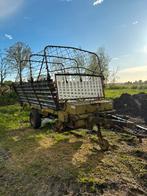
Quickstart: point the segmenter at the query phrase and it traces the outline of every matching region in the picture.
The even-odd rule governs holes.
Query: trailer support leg
[[[98,138],[98,143],[101,149],[101,150],[106,151],[109,149],[109,144],[107,140],[103,138],[101,131],[101,127],[100,124],[95,125],[93,126],[93,130],[97,132],[96,133]]]

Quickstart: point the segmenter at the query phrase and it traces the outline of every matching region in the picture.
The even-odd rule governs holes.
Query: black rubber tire
[[[34,109],[32,109],[30,113],[30,123],[33,128],[36,129],[40,128],[41,124],[41,116],[38,110]]]

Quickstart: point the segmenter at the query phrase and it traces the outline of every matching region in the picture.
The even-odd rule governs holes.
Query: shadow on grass
[[[49,192],[61,192],[63,195],[69,188],[71,192],[80,192],[80,183],[77,182],[77,179],[81,172],[81,171],[87,173],[96,168],[97,164],[103,159],[104,154],[100,151],[93,152],[86,156],[86,162],[81,164],[80,167],[73,163],[73,158],[75,154],[79,151],[83,143],[81,139],[71,142],[68,137],[58,139],[54,142],[50,144],[48,141],[51,139],[49,134],[46,136],[44,141],[44,134],[39,131],[37,133],[33,130],[29,128],[17,129],[19,130],[10,131],[11,134],[4,135],[7,136],[2,143],[2,148],[10,150],[12,155],[9,160],[4,160],[7,166],[6,168],[3,168],[3,173],[0,178],[2,189],[2,193],[15,195],[16,192],[21,195],[30,194],[35,194],[41,191],[42,195],[50,195]],[[48,146],[43,147],[46,141]],[[40,141],[43,141],[43,146],[41,146]]]
[[[43,195],[49,195],[50,190],[52,192],[61,191],[61,195],[64,195],[64,191],[70,189],[71,192],[80,192],[80,183],[77,182],[78,177],[83,173],[88,174],[96,168],[99,163],[100,163],[104,156],[103,152],[99,151],[92,152],[85,155],[85,161],[78,166],[73,160],[75,155],[79,152],[83,144],[83,138],[76,135],[71,137],[75,137],[74,141],[70,141],[71,135],[66,133],[51,133],[46,126],[46,128],[42,128],[38,130],[34,130],[26,125],[27,124],[23,124],[22,128],[17,128],[21,125],[18,124],[22,116],[19,116],[19,107],[13,106],[6,108],[0,108],[0,115],[2,115],[0,119],[0,139],[1,153],[3,156],[3,165],[2,170],[0,167],[0,195],[15,195],[17,191],[18,195],[36,195],[36,193]],[[13,115],[17,113],[16,117]],[[64,187],[63,191],[60,190]],[[13,129],[10,129],[12,125]]]
[[[47,195],[49,190],[50,191],[54,193],[57,192],[55,191],[63,193],[69,189],[70,189],[71,192],[80,192],[80,188],[77,182],[77,179],[81,172],[81,171],[86,173],[89,172],[94,169],[101,160],[103,157],[102,152],[100,152],[94,153],[86,157],[86,163],[81,164],[79,168],[77,165],[73,164],[73,158],[74,156],[81,147],[83,143],[82,141],[76,141],[72,143],[67,139],[64,140],[56,143],[50,147],[45,150],[40,150],[42,151],[38,152],[38,157],[37,157],[26,167],[24,171],[27,175],[31,175],[37,179],[39,179],[40,183],[44,183],[49,188],[45,191]],[[38,189],[38,186],[36,186],[36,189]],[[76,184],[76,186],[72,185]],[[61,190],[62,187],[62,192]]]
[[[130,146],[134,146],[138,145],[139,142],[138,141],[136,137],[132,135],[128,134],[126,134],[122,133],[121,136],[121,138],[117,141],[121,142],[125,142],[128,143],[126,144]]]
[[[141,150],[135,150],[137,151],[132,151],[131,154],[132,155],[139,158],[144,159],[146,162],[147,160],[147,152],[139,151]]]

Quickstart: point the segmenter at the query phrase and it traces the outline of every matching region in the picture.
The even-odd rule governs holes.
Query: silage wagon
[[[39,128],[41,125],[41,118],[46,117],[54,120],[54,129],[59,131],[65,128],[63,127],[69,127],[73,129],[82,127],[83,128],[89,128],[95,124],[99,122],[99,118],[100,114],[112,111],[112,101],[105,100],[104,87],[104,77],[100,65],[99,58],[95,53],[77,48],[60,46],[46,46],[44,50],[40,53],[36,54],[32,54],[28,60],[28,66],[21,70],[20,81],[13,84],[15,90],[18,95],[21,105],[29,105],[31,109],[30,116],[30,122],[33,128]]]
[[[18,96],[21,106],[29,106],[30,110],[30,123],[33,128],[38,129],[41,125],[42,118],[49,118],[52,122],[52,128],[56,131],[61,131],[67,128],[74,129],[81,128],[85,128],[89,130],[94,130],[98,137],[98,142],[102,150],[108,150],[109,144],[102,136],[100,129],[101,125],[111,129],[122,131],[132,134],[138,137],[141,143],[142,139],[147,137],[147,128],[136,124],[137,123],[131,121],[127,116],[120,116],[114,113],[112,100],[108,100],[105,98],[104,87],[104,78],[100,60],[96,53],[72,47],[58,46],[52,46],[50,45],[45,47],[43,51],[37,54],[32,54],[29,59],[23,61],[20,63],[27,62],[27,66],[22,69],[23,66],[20,65],[20,81],[12,84]]]

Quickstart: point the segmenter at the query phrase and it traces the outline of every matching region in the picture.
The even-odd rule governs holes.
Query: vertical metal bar
[[[37,79],[37,82],[41,74],[42,69],[44,62],[44,56],[43,58],[40,69]]]
[[[30,60],[31,56],[30,55],[29,62],[30,74],[30,78],[31,82],[33,82],[32,71],[32,66],[31,62],[33,61]]]
[[[46,68],[47,72],[47,80],[49,80],[50,82],[51,78],[51,77],[49,73],[48,62],[47,58],[46,51],[44,51],[45,59]]]
[[[59,105],[57,99],[57,91],[56,94],[56,99],[53,93],[53,91],[52,87],[54,86],[54,85],[49,73],[48,64],[46,52],[44,49],[45,60],[47,73],[47,79],[49,87],[49,89],[50,91],[55,104],[57,110],[59,107]],[[53,86],[51,86],[52,84]]]

